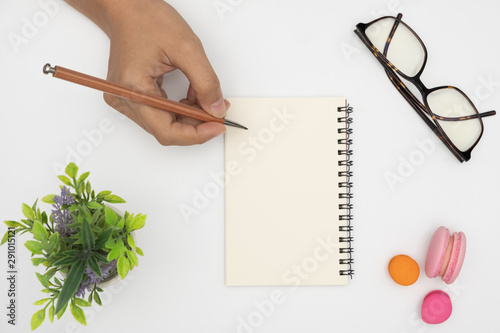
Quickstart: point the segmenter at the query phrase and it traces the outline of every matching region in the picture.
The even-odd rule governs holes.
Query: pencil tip
[[[247,130],[248,130],[248,128],[235,122],[231,121],[227,119],[225,119],[224,124],[230,126],[231,126],[242,129]]]

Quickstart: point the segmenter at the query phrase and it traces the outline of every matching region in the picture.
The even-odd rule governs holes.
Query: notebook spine
[[[347,106],[338,108],[338,112],[342,115],[337,118],[339,123],[343,123],[342,127],[338,129],[338,134],[346,134],[342,138],[338,140],[339,147],[338,154],[346,158],[339,159],[339,165],[342,170],[338,172],[339,181],[338,185],[340,190],[339,197],[343,203],[339,204],[339,209],[344,212],[338,216],[341,223],[339,230],[341,234],[338,241],[346,245],[339,249],[340,253],[346,255],[342,258],[338,262],[346,268],[339,271],[340,275],[347,275],[351,277],[354,273],[353,266],[354,261],[352,256],[353,250],[352,244],[353,240],[351,222],[353,218],[352,211],[353,206],[351,202],[353,195],[351,190],[353,185],[350,180],[353,175],[351,169],[353,152],[350,148],[353,140],[349,137],[352,133],[351,124],[353,120],[350,116],[354,109],[348,105]]]

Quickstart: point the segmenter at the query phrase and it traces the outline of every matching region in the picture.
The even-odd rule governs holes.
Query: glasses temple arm
[[[402,17],[402,15],[400,12],[397,16],[387,40],[384,49],[383,54],[386,58],[388,50],[388,49],[398,26],[399,26],[399,23]]]
[[[494,110],[490,110],[492,111],[489,111],[481,113],[463,117],[447,117],[436,115],[434,115],[436,119],[444,121],[460,121],[472,119],[475,119],[479,117],[482,118],[490,116],[496,115],[496,111]]]

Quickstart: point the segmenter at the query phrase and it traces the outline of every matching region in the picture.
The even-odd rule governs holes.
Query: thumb
[[[181,54],[175,59],[171,59],[176,67],[180,69],[186,76],[190,83],[190,90],[189,94],[195,96],[187,96],[190,101],[196,100],[202,109],[210,114],[220,118],[225,116],[227,109],[226,104],[221,89],[220,82],[207,57],[200,41],[198,39],[189,42],[193,44],[187,49],[191,50],[185,54]]]

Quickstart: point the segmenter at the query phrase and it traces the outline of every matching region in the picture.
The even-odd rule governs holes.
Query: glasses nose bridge
[[[429,89],[425,86],[421,80],[421,75],[422,71],[421,71],[414,76],[415,77],[408,78],[411,83],[419,90],[423,97],[427,95],[429,91]]]

